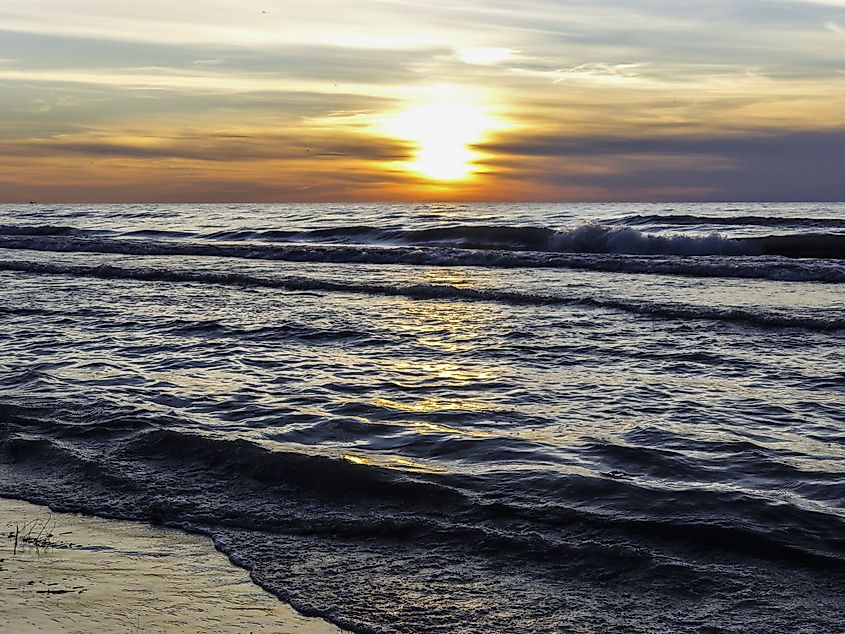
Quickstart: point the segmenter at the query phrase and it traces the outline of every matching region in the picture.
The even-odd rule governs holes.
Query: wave
[[[108,246],[112,231],[86,230],[63,226],[28,226],[0,225],[0,247],[60,250],[59,239],[67,238],[66,250],[90,248],[115,248],[127,253],[146,253],[159,248],[168,253],[189,250],[204,254],[211,246],[208,242],[230,242],[337,243],[362,246],[385,245],[449,247],[464,250],[529,251],[545,253],[702,256],[744,256],[777,255],[793,258],[822,258],[845,259],[845,234],[802,234],[734,239],[714,232],[708,235],[654,234],[623,226],[603,224],[591,221],[560,230],[542,227],[512,226],[459,225],[421,229],[381,229],[370,226],[346,226],[304,231],[269,230],[231,230],[202,234],[169,230],[134,230],[120,234],[122,247]],[[261,250],[261,245],[250,245],[252,250]],[[238,247],[226,245],[230,251]]]
[[[68,226],[44,225],[0,225],[0,235],[9,236],[60,236],[83,235],[88,232],[81,230]]]
[[[797,235],[771,236],[759,238],[747,238],[746,242],[758,245],[762,254],[767,255],[777,255],[792,258],[816,258],[845,259],[845,235],[819,234],[811,234],[809,235]]]
[[[744,226],[767,227],[799,227],[808,229],[845,228],[845,219],[832,218],[787,217],[754,215],[740,216],[705,216],[686,214],[670,215],[648,214],[636,214],[623,217],[615,221],[634,226],[655,224],[660,225],[687,226],[731,226],[740,227]]]
[[[82,408],[47,400],[33,407],[0,403],[0,493],[50,505],[57,509],[153,522],[208,534],[233,561],[248,569],[255,581],[308,614],[322,615],[354,632],[395,632],[392,616],[401,612],[404,632],[455,632],[455,615],[472,615],[474,625],[460,631],[525,632],[527,622],[552,631],[560,615],[546,611],[551,599],[606,596],[616,606],[621,590],[647,604],[659,597],[660,614],[667,614],[666,602],[680,597],[682,616],[688,617],[689,596],[722,596],[795,596],[794,578],[828,578],[825,587],[841,588],[845,522],[840,515],[815,511],[746,491],[656,486],[620,477],[506,469],[489,475],[414,474],[318,453],[308,453],[176,428],[178,420],[160,420],[150,412],[116,412],[95,402]],[[417,610],[413,599],[434,593],[438,610]],[[479,600],[497,607],[492,613],[478,612]]]
[[[778,559],[825,565],[845,559],[845,543],[839,530],[845,523],[843,518],[794,506],[780,508],[778,519],[772,517],[772,502],[751,495],[697,489],[652,489],[612,477],[557,474],[538,472],[504,477],[513,496],[502,497],[495,474],[480,479],[469,476],[418,474],[316,453],[303,453],[264,446],[242,439],[230,439],[183,430],[157,428],[143,417],[136,421],[121,411],[112,423],[106,415],[99,426],[103,438],[90,433],[80,437],[76,424],[57,422],[51,417],[28,418],[28,407],[0,406],[8,422],[0,430],[4,456],[14,461],[19,469],[72,471],[79,469],[95,484],[112,488],[119,506],[123,496],[135,497],[144,519],[200,523],[237,528],[329,535],[344,538],[423,538],[474,544],[476,548],[499,554],[511,552],[541,560],[554,551],[561,555],[594,557],[605,548],[591,538],[579,543],[578,529],[594,534],[653,537],[676,542],[684,541]],[[185,506],[178,501],[182,495],[200,496],[212,505],[244,502],[244,514],[213,513],[201,504]],[[609,514],[599,505],[591,510],[589,500],[615,496],[625,508],[625,499],[644,501]],[[543,525],[569,529],[573,541],[562,541],[541,531]],[[143,490],[157,483],[135,480],[145,474],[170,485],[160,492]],[[207,488],[190,478],[181,487],[177,483],[182,472],[215,485]],[[644,553],[628,552],[626,558],[641,563],[649,557]],[[279,505],[264,509],[265,495],[279,499]],[[92,450],[92,442],[104,445],[102,456]],[[34,432],[40,429],[57,438],[53,439]]]
[[[63,317],[75,314],[69,311],[31,307],[13,306],[0,306],[0,315],[27,316],[59,316]]]
[[[161,282],[214,284],[218,285],[274,288],[289,291],[335,292],[421,299],[446,299],[540,306],[553,305],[564,305],[624,311],[659,318],[672,319],[724,321],[761,327],[796,328],[818,331],[845,330],[845,318],[787,314],[759,309],[702,306],[677,303],[661,303],[621,299],[608,299],[582,295],[563,296],[458,287],[450,285],[420,284],[401,286],[382,284],[347,283],[301,277],[264,277],[241,273],[223,273],[151,268],[129,268],[112,265],[84,266],[18,261],[0,261],[0,270],[45,275],[63,275],[104,279],[120,279]]]
[[[263,231],[242,230],[218,232],[202,237],[230,241],[254,240],[261,241],[353,243],[364,244],[388,244],[422,246],[443,246],[474,250],[519,250],[544,252],[646,254],[708,255],[750,254],[753,248],[716,235],[701,237],[676,235],[668,236],[646,234],[632,229],[589,222],[574,227],[561,230],[533,226],[459,225],[421,229],[381,229],[370,226],[351,226],[302,231],[267,230]]]
[[[730,238],[714,232],[708,235],[650,234],[628,227],[591,221],[560,230],[534,226],[460,225],[411,230],[407,229],[386,230],[370,226],[350,226],[301,231],[265,230],[238,230],[217,232],[200,236],[204,239],[231,241],[314,242],[427,246],[443,246],[472,250],[518,250],[554,253],[605,253],[609,254],[698,256],[711,255],[781,255],[787,257],[845,258],[845,236],[834,234],[779,236],[759,238]],[[831,220],[808,225],[814,227],[845,227],[845,221]],[[639,216],[636,218],[653,220],[667,217]],[[780,219],[759,217],[760,222]],[[685,217],[690,221],[698,217]]]
[[[476,250],[454,248],[392,247],[366,245],[240,244],[220,244],[159,240],[155,241],[123,239],[34,236],[0,236],[0,249],[52,252],[101,253],[147,256],[184,256],[221,257],[295,262],[416,265],[423,266],[470,266],[504,268],[561,268],[639,274],[654,274],[705,277],[764,279],[784,281],[845,282],[845,267],[835,262],[811,259],[806,260],[769,257],[709,257],[645,256],[577,253],[567,254],[530,251]],[[808,242],[800,240],[792,244],[793,249],[809,248]],[[757,247],[762,250],[766,243],[762,243]]]
[[[192,321],[180,319],[174,319],[156,324],[163,330],[185,336],[203,336],[208,335],[225,336],[233,339],[259,341],[263,340],[276,341],[283,339],[306,341],[316,345],[321,342],[332,343],[340,341],[355,341],[359,343],[382,343],[387,339],[379,333],[347,328],[322,328],[312,324],[288,323],[270,326],[237,327],[216,320]],[[4,311],[0,307],[0,315]]]

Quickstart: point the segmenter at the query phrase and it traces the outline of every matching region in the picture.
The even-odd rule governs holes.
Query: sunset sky
[[[117,201],[572,200],[842,200],[845,192],[845,0],[523,0],[309,0],[128,0],[0,0],[0,201]]]

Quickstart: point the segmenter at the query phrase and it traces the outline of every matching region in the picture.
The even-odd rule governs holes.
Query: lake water
[[[845,205],[817,204],[536,204],[306,205],[0,205],[0,494],[104,516],[159,522],[205,532],[260,584],[298,608],[359,632],[844,632],[845,626]]]

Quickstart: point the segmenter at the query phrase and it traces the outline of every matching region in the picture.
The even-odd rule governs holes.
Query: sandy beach
[[[340,629],[319,619],[305,617],[252,583],[245,571],[234,566],[204,537],[143,524],[61,513],[16,500],[0,499],[0,632],[16,633],[87,632],[245,632],[315,634],[337,634]]]

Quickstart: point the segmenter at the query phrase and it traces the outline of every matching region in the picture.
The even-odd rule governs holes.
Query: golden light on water
[[[495,129],[502,127],[500,122],[490,114],[487,108],[471,101],[446,94],[439,99],[417,105],[390,118],[386,123],[386,131],[392,136],[409,142],[415,146],[414,155],[410,161],[401,164],[403,169],[415,172],[435,181],[456,181],[468,178],[479,169],[476,162],[481,156],[472,146],[482,141]]]
[[[362,456],[350,454],[342,454],[343,459],[358,465],[369,465],[373,464],[373,460]]]

